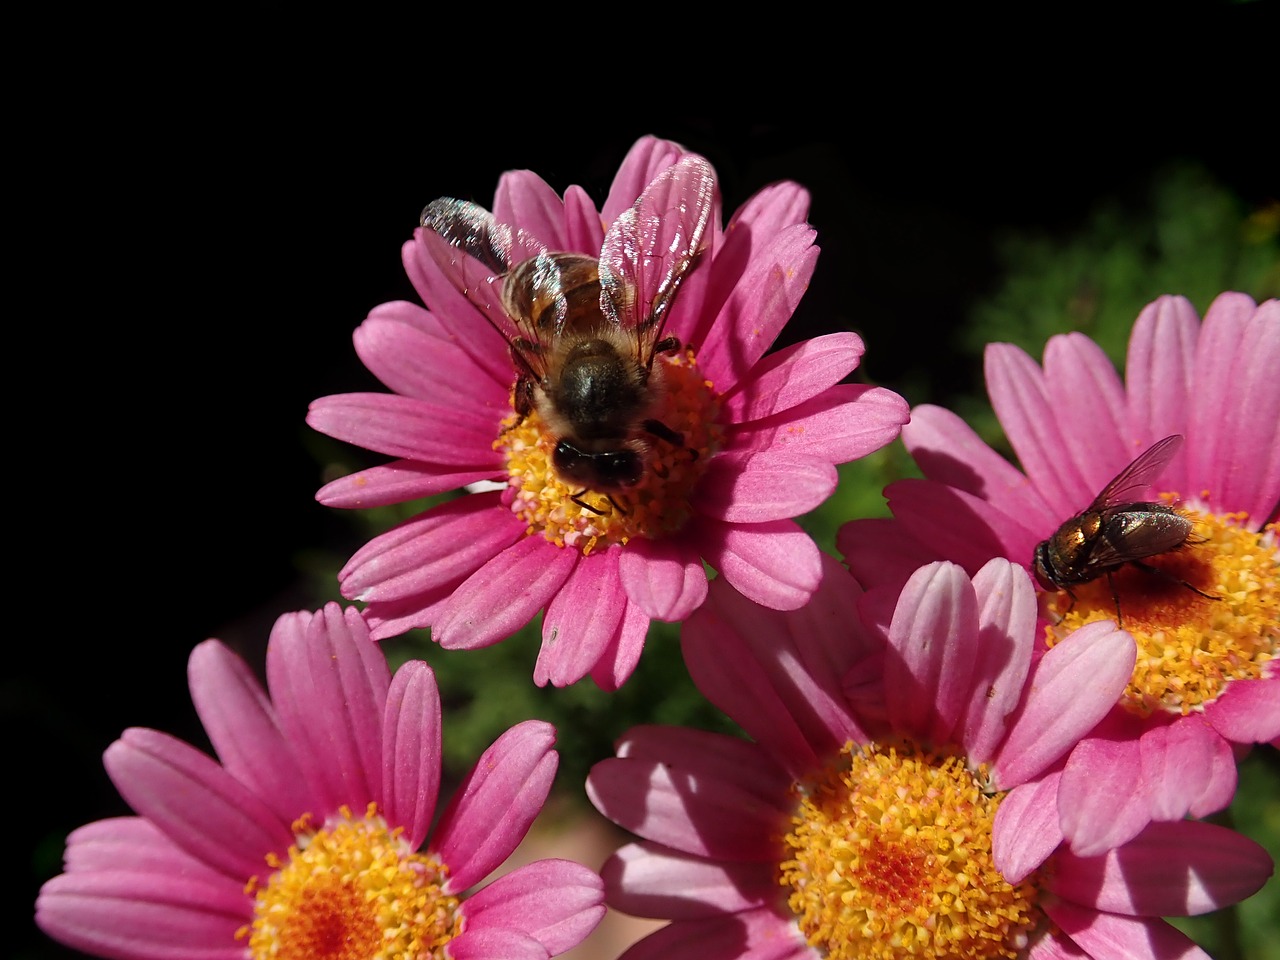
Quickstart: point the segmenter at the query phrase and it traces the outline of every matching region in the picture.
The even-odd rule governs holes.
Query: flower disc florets
[[[1144,717],[1160,711],[1186,715],[1217,699],[1230,680],[1261,678],[1280,645],[1280,560],[1275,523],[1260,532],[1249,529],[1246,513],[1216,514],[1205,508],[1182,511],[1195,521],[1195,533],[1183,548],[1151,558],[1163,575],[1125,565],[1112,574],[1123,627],[1134,637],[1139,649],[1135,670],[1121,702],[1128,711]],[[1105,577],[1074,588],[1076,601],[1073,607],[1065,594],[1050,594],[1045,607],[1052,624],[1045,631],[1049,646],[1087,622],[1116,618],[1116,600]]]
[[[780,883],[789,888],[788,903],[809,943],[834,960],[895,960],[899,958],[1017,958],[1040,914],[1034,907],[1037,891],[1034,876],[1014,887],[995,868],[992,853],[992,824],[1001,796],[987,795],[961,758],[936,756],[907,743],[897,747],[847,745],[839,759],[810,782],[800,785],[792,829],[784,841],[792,857],[780,865]]]
[[[553,452],[559,439],[549,432],[536,411],[524,418],[510,417],[494,448],[505,452],[510,479],[506,499],[511,510],[529,525],[528,534],[540,533],[549,542],[578,549],[585,555],[613,544],[623,545],[634,536],[656,539],[679,530],[693,513],[689,501],[698,480],[722,442],[722,430],[715,421],[720,405],[710,382],[702,377],[691,348],[671,357],[657,356],[653,363],[660,366],[664,386],[661,413],[656,419],[683,439],[679,446],[662,436],[646,436],[645,470],[639,483],[629,488],[604,492],[585,490],[558,477],[553,465]]]

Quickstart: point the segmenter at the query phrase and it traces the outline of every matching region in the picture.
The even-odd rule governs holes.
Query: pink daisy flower
[[[315,430],[400,459],[335,481],[318,492],[322,504],[349,508],[385,505],[470,486],[471,494],[433,508],[367,543],[339,572],[343,595],[366,603],[364,614],[376,639],[425,626],[445,649],[475,649],[501,640],[543,611],[543,644],[533,673],[537,684],[567,685],[589,674],[604,689],[616,689],[635,668],[650,620],[681,621],[702,603],[708,589],[704,561],[745,594],[773,609],[793,609],[805,603],[820,579],[818,548],[792,519],[821,503],[836,486],[835,464],[860,457],[894,440],[907,416],[907,404],[890,390],[838,383],[856,367],[864,345],[852,332],[819,337],[765,356],[807,286],[817,255],[805,191],[794,183],[773,184],[754,196],[721,229],[714,174],[707,162],[669,142],[645,137],[627,155],[600,213],[578,186],[561,197],[531,171],[508,172],[500,179],[492,212],[447,198],[431,204],[404,255],[405,268],[428,309],[402,302],[377,306],[354,336],[364,364],[395,393],[330,396],[313,402],[308,419]],[[598,367],[570,366],[583,356],[599,361]],[[601,385],[616,370],[617,388]]]
[[[422,661],[409,661],[393,677],[358,613],[330,604],[323,611],[282,616],[272,632],[267,654],[268,698],[244,662],[218,641],[205,641],[191,655],[189,677],[193,700],[221,763],[163,732],[129,729],[105,752],[105,767],[124,798],[139,815],[93,822],[69,836],[64,873],[45,884],[37,901],[37,923],[50,936],[85,953],[122,960],[316,960],[371,960],[375,958],[548,958],[576,946],[604,914],[599,876],[579,864],[554,859],[535,862],[468,893],[514,851],[548,795],[557,765],[553,728],[537,720],[519,724],[497,739],[466,778],[426,844],[440,786],[441,708],[433,673]]]
[[[1204,816],[1229,804],[1235,790],[1234,746],[1280,739],[1280,558],[1275,521],[1280,482],[1280,301],[1255,302],[1240,293],[1217,297],[1201,322],[1185,298],[1163,296],[1142,311],[1131,334],[1124,383],[1096,344],[1078,332],[1054,337],[1046,345],[1043,368],[1012,344],[990,344],[985,357],[989,395],[1025,474],[987,447],[957,416],[939,407],[918,406],[902,436],[927,479],[899,481],[885,491],[895,519],[851,522],[836,540],[855,576],[866,585],[901,581],[921,562],[942,557],[973,571],[995,555],[1031,568],[1037,545],[1053,536],[1061,523],[1085,511],[1113,477],[1163,437],[1180,436],[1185,440],[1145,493],[1133,493],[1131,501],[1174,502],[1194,532],[1181,548],[1140,559],[1165,576],[1127,564],[1105,577],[1042,596],[1048,645],[1086,622],[1119,619],[1138,644],[1137,667],[1111,715],[1087,748],[1074,752],[1062,782],[1063,827],[1077,854],[1099,853],[1136,835],[1149,822]]]
[[[682,631],[686,664],[702,692],[741,725],[751,739],[670,727],[637,727],[591,772],[587,791],[598,810],[642,839],[619,850],[603,869],[608,902],[623,911],[673,921],[626,952],[625,960],[928,958],[1208,957],[1159,917],[1207,912],[1252,895],[1272,872],[1270,857],[1258,845],[1229,829],[1194,821],[1152,825],[1130,843],[1097,857],[1078,857],[1063,844],[1056,811],[1062,759],[1112,706],[1134,667],[1134,642],[1111,623],[1091,623],[1033,662],[1037,602],[1029,577],[1015,565],[997,558],[971,578],[952,563],[933,563],[912,576],[894,605],[892,591],[864,594],[834,560],[809,606],[789,614],[761,609],[719,581]]]

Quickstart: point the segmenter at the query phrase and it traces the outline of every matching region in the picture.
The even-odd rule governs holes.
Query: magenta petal
[[[188,675],[192,699],[203,726],[224,768],[233,776],[249,787],[270,807],[281,822],[291,823],[301,811],[311,807],[313,799],[265,692],[248,666],[220,641],[210,640],[197,645],[189,658]]]
[[[269,639],[267,655],[267,677],[280,722],[324,808],[310,811],[318,817],[344,804],[358,811],[381,798],[382,752],[382,725],[390,679],[385,657],[369,636],[368,629],[356,610],[330,603],[317,613],[291,613],[278,619]]]
[[[704,519],[695,528],[702,555],[742,594],[766,607],[781,610],[794,610],[806,603],[820,582],[822,569],[820,553],[810,536],[791,520],[778,520],[757,524],[735,525]]]
[[[481,567],[457,588],[442,610],[433,630],[433,637],[444,649],[474,649],[495,643],[507,637],[526,623],[553,598],[571,574],[579,556],[576,551],[560,548],[537,536],[526,536]]]
[[[1150,798],[1152,819],[1163,821],[1180,820],[1195,808],[1209,814],[1221,808],[1210,804],[1219,799],[1224,808],[1234,794],[1236,780],[1235,763],[1223,764],[1221,754],[1231,758],[1230,747],[1202,717],[1192,714],[1166,725],[1153,727],[1143,732],[1139,740],[1142,779]],[[1212,781],[1225,775],[1226,782],[1217,784]]]
[[[231,878],[176,846],[158,827],[142,817],[128,816],[95,821],[73,830],[68,837],[64,858],[65,873],[123,871],[188,877],[209,884],[224,883],[229,879],[238,884],[239,878]]]
[[[994,862],[1001,875],[1011,884],[1017,884],[1038,867],[1057,849],[1063,838],[1057,800],[1060,775],[1054,772],[1040,780],[1022,784],[1010,791],[1000,803],[992,828]]]
[[[736,863],[713,861],[680,853],[650,842],[623,846],[603,865],[601,872],[612,907],[634,916],[658,916],[679,920],[698,919],[770,906],[778,899],[778,883],[769,864],[758,862]]]
[[[1145,828],[1151,819],[1151,802],[1148,786],[1141,778],[1141,759],[1139,742],[1133,739],[1110,740],[1091,736],[1084,740],[1073,750],[1063,771],[1059,792],[1059,807],[1064,836],[1070,843],[1072,852],[1079,856],[1097,855],[1130,840]]]
[[[1280,736],[1280,675],[1255,679],[1241,679],[1228,682],[1222,694],[1205,707],[1205,717],[1222,736],[1235,743],[1271,742]]]
[[[441,701],[432,669],[421,661],[413,660],[403,665],[393,678],[387,697],[384,725],[382,813],[387,822],[405,828],[405,842],[413,849],[420,847],[428,832],[435,810],[441,775]]]
[[[793,916],[763,908],[715,917],[671,923],[635,944],[623,954],[621,960],[747,960],[815,960],[819,953],[807,944]]]
[[[838,478],[835,468],[829,463],[805,460],[788,453],[720,453],[711,460],[692,498],[694,508],[708,517],[732,523],[758,523],[794,517],[809,512],[826,500],[835,489]]]
[[[619,590],[618,563],[621,550],[607,549],[580,559],[563,585],[547,605],[542,628],[542,643],[533,674],[534,682],[539,685],[567,686],[586,676],[606,653],[621,624],[627,603],[626,595]]]
[[[1186,434],[1190,410],[1189,401],[1196,389],[1195,353],[1200,321],[1190,302],[1182,296],[1161,296],[1143,309],[1134,325],[1129,344],[1125,372],[1132,426],[1137,435],[1153,440],[1175,434]],[[1163,473],[1168,489],[1189,494],[1185,456],[1175,457]]]
[[[674,622],[684,620],[706,599],[708,583],[706,573],[696,550],[681,538],[658,539],[637,538],[627,544],[618,561],[619,577],[628,598],[650,618]]]
[[[857,384],[839,384],[791,409],[760,420],[734,426],[726,431],[726,451],[784,450],[795,456],[835,463],[849,462],[880,449],[898,437],[902,426],[909,419],[909,408],[903,398],[889,390]]]
[[[542,943],[550,955],[555,956],[577,946],[598,924],[605,912],[602,880],[596,873],[579,864],[560,859],[548,859],[534,862],[500,877],[462,902],[461,912],[466,918],[466,929],[497,929],[517,931]]]
[[[662,171],[675,164],[686,153],[676,143],[650,136],[640,138],[629,150],[616,173],[607,198],[601,209],[601,216],[605,222],[612,222],[623,212],[632,206],[645,189]]]
[[[259,873],[267,852],[285,853],[293,839],[292,831],[252,791],[230,775],[211,758],[186,743],[156,731],[132,727],[107,749],[103,759],[109,776],[129,806],[152,822],[186,852],[232,877],[248,878]]]
[[[386,602],[412,596],[462,580],[522,537],[527,526],[500,505],[498,492],[489,492],[460,497],[437,506],[376,537],[359,549],[338,573],[344,595],[366,602]]]
[[[554,728],[543,721],[527,720],[507,730],[483,754],[458,789],[429,845],[450,870],[447,892],[458,893],[480,881],[505,860],[524,837],[547,797],[557,766]]]
[[[977,648],[977,605],[971,582],[959,566],[939,561],[921,569],[909,579],[900,595],[890,627],[884,678],[889,721],[894,731],[930,744],[945,744],[952,741],[952,733],[966,705]]]
[[[592,679],[602,691],[614,692],[629,678],[638,663],[648,631],[650,619],[637,604],[627,601],[621,622],[608,646],[591,671]]]
[[[567,188],[564,197],[564,211],[566,227],[566,251],[583,253],[593,256],[598,256],[603,244],[604,226],[593,202],[581,186],[572,185]]]
[[[867,589],[884,584],[890,585],[899,589],[917,569],[937,559],[937,553],[912,536],[896,520],[876,518],[850,521],[837,531],[836,546],[856,580]]]
[[[452,960],[548,960],[550,954],[540,942],[522,933],[511,930],[479,927],[475,929],[468,929],[447,944],[447,956]]]
[[[551,250],[559,251],[569,249],[565,230],[563,205],[558,195],[540,176],[529,170],[505,171],[499,179],[492,208],[493,217],[500,223],[514,226],[534,236]]]
[[[1213,960],[1210,956],[1179,931],[1160,919],[1137,919],[1099,912],[1086,906],[1048,899],[1043,905],[1043,909],[1064,934],[1096,960],[1119,958],[1126,960]]]
[[[752,371],[750,377],[722,399],[723,413],[733,422],[756,420],[788,410],[836,384],[856,367],[865,348],[860,337],[853,333],[836,333],[803,341],[766,356]]]
[[[326,506],[347,509],[369,508],[405,502],[454,490],[479,481],[493,479],[497,472],[493,466],[466,470],[457,470],[411,460],[400,460],[395,462],[369,468],[328,483],[316,493],[316,500]]]
[[[494,411],[450,404],[439,404],[393,394],[352,393],[319,398],[311,403],[306,420],[312,428],[331,437],[386,455],[452,466],[475,468],[492,465],[500,468],[502,457],[491,447],[500,430],[499,417]]]
[[[1055,858],[1053,870],[1048,875],[1049,890],[1066,899],[1113,913],[1135,916],[1176,916],[1199,915],[1234,904],[1256,893],[1273,873],[1271,858],[1260,845],[1229,828],[1196,821],[1152,824],[1126,845],[1100,856],[1080,857],[1064,851]]]
[[[1023,703],[1011,719],[1010,732],[992,764],[992,780],[1005,790],[1036,776],[1056,761],[1107,714],[1125,688],[1136,661],[1136,648],[1132,638],[1108,621],[1091,623],[1079,629],[1048,651],[1032,670]]]

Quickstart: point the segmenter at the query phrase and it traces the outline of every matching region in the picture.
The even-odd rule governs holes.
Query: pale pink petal
[[[382,721],[390,677],[384,654],[372,641],[367,626],[356,610],[331,603],[315,614],[293,613],[279,618],[270,636],[267,653],[267,677],[280,722],[327,813],[344,804],[357,811],[381,798]]]
[[[500,421],[492,411],[449,404],[439,404],[393,394],[353,393],[323,397],[312,402],[306,420],[312,428],[331,437],[386,455],[461,467],[501,466],[501,457],[491,446],[500,429]]]
[[[821,560],[819,551],[808,534],[791,520],[779,520],[758,524],[726,524],[704,518],[688,526],[689,535],[698,543],[703,557],[740,592],[761,605],[777,610],[794,610],[806,603],[821,580]]]
[[[547,859],[534,862],[502,876],[464,900],[461,907],[467,929],[487,928],[517,931],[542,943],[550,955],[555,956],[577,946],[597,925],[605,912],[602,880],[596,873],[579,864],[560,859]]]
[[[36,923],[42,930],[65,945],[96,956],[127,958],[131,960],[244,960],[245,943],[235,938],[236,931],[251,920],[251,901],[233,882],[210,883],[204,878],[184,877],[181,873],[121,870],[62,874],[45,883],[36,902]]]
[[[790,453],[766,451],[754,453],[721,453],[711,460],[691,500],[692,506],[705,516],[731,523],[760,523],[794,517],[809,512],[825,501],[835,489],[838,479],[835,468],[829,463],[801,459]]]
[[[752,261],[715,319],[712,331],[698,353],[698,362],[708,378],[725,393],[744,378],[773,342],[793,313],[806,289],[817,260],[818,248],[813,244],[817,233],[807,224],[795,224],[766,239],[768,244],[753,253]]]
[[[1096,736],[1083,740],[1072,752],[1064,769],[1059,790],[1059,805],[1063,832],[1075,855],[1094,856],[1126,842],[1139,834],[1151,820],[1151,799],[1148,784],[1141,779],[1141,750],[1137,739],[1107,739]]]
[[[648,631],[650,618],[637,604],[628,601],[620,624],[608,646],[591,671],[592,680],[605,692],[614,692],[629,678],[638,663]]]
[[[889,390],[857,384],[840,384],[826,390],[821,395],[776,415],[726,429],[725,450],[741,451],[762,450],[786,450],[794,454],[833,463],[849,462],[880,449],[895,439],[909,416],[909,409],[904,399]]]
[[[369,626],[371,638],[378,641],[399,636],[411,629],[428,628],[438,619],[440,612],[452,594],[449,584],[435,590],[393,601],[369,603],[363,611],[362,615]]]
[[[537,174],[528,170],[505,171],[499,178],[492,207],[493,216],[499,223],[511,225],[532,235],[553,251],[569,250],[565,229],[563,204],[553,189]]]
[[[1027,951],[1027,960],[1095,960],[1091,956],[1052,925],[1047,925],[1033,934],[1033,940]]]
[[[1194,352],[1201,322],[1186,297],[1165,295],[1158,298],[1142,310],[1134,325],[1129,344],[1125,370],[1132,428],[1137,436],[1153,441],[1166,436],[1187,433],[1191,398],[1198,387]],[[1164,482],[1169,490],[1191,495],[1186,472],[1186,458],[1184,454],[1176,457],[1164,471]]]
[[[808,946],[794,919],[767,907],[723,916],[672,923],[641,940],[625,952],[619,960],[821,960],[820,950]]]
[[[803,341],[769,355],[754,367],[749,377],[721,399],[723,415],[734,423],[760,419],[785,411],[817,395],[838,382],[855,368],[865,348],[861,339],[855,333],[836,333]]]
[[[895,520],[876,518],[849,521],[837,531],[836,546],[851,572],[861,585],[868,589],[883,584],[900,588],[915,570],[938,558],[936,552],[909,534],[903,526]]]
[[[1150,824],[1136,839],[1099,857],[1080,857],[1062,850],[1055,858],[1053,868],[1047,875],[1048,888],[1065,899],[1109,912],[1134,916],[1176,916],[1199,915],[1237,903],[1256,893],[1273,873],[1271,858],[1259,844],[1228,828],[1197,821]]]
[[[270,807],[281,822],[290,823],[300,811],[310,808],[313,801],[292,750],[286,740],[266,693],[246,663],[218,640],[208,640],[198,645],[189,657],[188,676],[192,700],[209,739],[226,771],[250,788]]]
[[[507,730],[485,751],[456,792],[428,846],[450,869],[446,892],[459,893],[483,879],[509,856],[527,832],[547,798],[559,759],[553,748],[556,732],[549,723],[529,719]]]
[[[1223,737],[1237,743],[1269,742],[1280,736],[1280,675],[1256,679],[1233,680],[1228,683],[1223,693],[1205,707],[1204,716]]]
[[[604,224],[593,202],[582,187],[572,184],[566,190],[564,199],[566,230],[566,251],[598,256],[602,247],[604,235]]]
[[[401,503],[458,489],[468,484],[493,479],[501,473],[500,467],[492,466],[466,470],[458,470],[412,460],[400,460],[392,463],[365,469],[326,484],[315,495],[317,501],[329,507],[349,509],[369,508]]]
[[[660,751],[629,753],[595,763],[587,782],[587,794],[598,810],[634,834],[681,851],[731,861],[775,861],[778,855],[777,838],[788,819],[788,782],[753,744],[744,744],[734,750],[721,735],[685,729],[688,741],[682,744],[669,735],[673,728],[656,728],[666,736]],[[753,765],[739,770],[728,769],[725,758],[746,752]],[[762,767],[766,775],[765,786],[749,773]]]
[[[527,622],[552,599],[568,578],[580,557],[576,551],[559,548],[535,535],[524,537],[480,568],[458,587],[442,609],[433,628],[433,637],[444,649],[474,649],[496,643],[513,633]]]
[[[602,867],[601,874],[610,894],[610,906],[635,916],[659,916],[676,920],[696,919],[770,906],[779,898],[779,885],[774,874],[774,866],[764,862],[718,862],[683,854],[649,842],[623,846]]]
[[[1056,410],[1063,425],[1064,445],[1058,452],[1059,462],[1070,461],[1084,480],[1085,489],[1094,493],[1101,490],[1123,465],[1130,461],[1141,451],[1144,438],[1132,437],[1124,388],[1113,364],[1096,342],[1080,332],[1050,337],[1044,350],[1044,380],[1049,404]]]
[[[387,697],[384,722],[383,759],[383,794],[381,800],[381,812],[387,822],[404,828],[404,840],[413,849],[420,847],[427,834],[434,816],[441,776],[441,702],[433,671],[422,661],[412,660],[402,666],[393,678]]]
[[[1017,884],[1048,859],[1063,839],[1057,800],[1060,775],[1053,772],[1042,779],[1021,784],[1008,793],[1000,803],[992,828],[994,862],[1001,875],[1011,884]]]
[[[921,405],[912,409],[910,421],[902,427],[902,440],[926,478],[998,504],[1004,513],[1019,520],[1022,525],[1034,530],[1053,527],[1060,519],[1025,475],[985,443],[972,428],[956,414],[944,408],[931,405]]]
[[[1096,960],[1198,960],[1213,960],[1208,954],[1197,946],[1185,935],[1160,919],[1137,919],[1105,913],[1064,901],[1047,900],[1042,907],[1064,934]]]
[[[370,540],[350,558],[338,575],[344,595],[365,602],[382,602],[412,596],[467,577],[523,537],[527,526],[502,506],[497,491],[460,497],[437,506]]]
[[[547,605],[542,628],[542,642],[533,673],[534,683],[542,687],[549,683],[558,687],[567,686],[587,675],[606,652],[621,624],[627,602],[626,595],[619,590],[618,566],[620,550],[607,549],[581,558],[566,581]]]
[[[131,728],[106,750],[103,761],[114,785],[131,808],[152,822],[185,851],[231,877],[248,877],[260,872],[266,852],[284,853],[293,839],[292,831],[248,788],[228,774],[214,760],[184,742],[157,731]]]
[[[1008,789],[1034,777],[1054,763],[1104,717],[1118,699],[1131,676],[1136,659],[1136,647],[1130,635],[1116,629],[1112,621],[1087,624],[1050,649],[1032,669],[1024,701],[1011,720],[1009,733],[993,762],[991,776],[1001,789]]]
[[[1230,800],[1236,784],[1234,764],[1229,767],[1229,783],[1214,787],[1211,779],[1225,772],[1220,762],[1215,762],[1215,753],[1224,752],[1230,758],[1230,747],[1199,715],[1191,714],[1168,725],[1153,727],[1143,732],[1139,740],[1142,779],[1150,798],[1152,819],[1163,821],[1175,821],[1183,818],[1207,796]]]
[[[966,707],[977,648],[977,604],[971,582],[959,566],[939,561],[921,569],[908,580],[899,598],[889,631],[890,647],[884,677],[888,718],[894,731],[927,744],[943,745],[952,741],[952,733]]]
[[[650,618],[674,622],[684,620],[705,600],[708,584],[707,577],[696,549],[682,538],[655,539],[637,538],[627,544],[618,561],[618,574],[627,598]]]
[[[453,398],[461,405],[475,405],[489,410],[500,420],[510,409],[508,398],[512,378],[496,381],[455,341],[442,336],[434,336],[387,313],[385,305],[374,309],[353,336],[356,352],[366,367],[389,389],[404,396],[427,400]]]
[[[522,933],[515,931],[477,926],[477,928],[465,930],[445,946],[446,955],[453,960],[548,960],[550,954],[540,942]]]
[[[973,587],[978,603],[978,639],[972,677],[969,684],[970,694],[960,739],[970,763],[978,764],[990,762],[1007,731],[1007,718],[1018,707],[1030,665],[1037,618],[1037,601],[1031,581],[1023,568],[1002,558],[994,558],[973,577]]]

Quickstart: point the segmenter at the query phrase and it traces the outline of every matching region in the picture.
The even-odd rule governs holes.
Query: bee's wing
[[[553,331],[542,329],[526,314],[511,308],[509,299],[504,297],[507,275],[527,261],[553,264],[554,260],[543,243],[525,232],[498,222],[489,211],[471,202],[441,197],[427,205],[420,218],[424,240],[434,260],[448,279],[485,317],[507,341],[517,362],[524,366],[524,372],[539,380],[545,372],[546,349]],[[539,295],[553,300],[558,294],[558,272],[553,268],[532,271],[543,282],[553,286]]]
[[[636,336],[637,358],[647,367],[651,361],[655,344],[661,335],[673,297],[699,252],[714,203],[715,181],[712,167],[704,158],[689,154],[654,178],[633,206],[611,223],[603,244],[600,259],[601,307],[605,317]]]
[[[1175,434],[1164,438],[1152,445],[1121,471],[1096,497],[1090,509],[1099,510],[1111,505],[1140,499],[1138,495],[1146,490],[1163,470],[1183,442],[1183,436]]]

